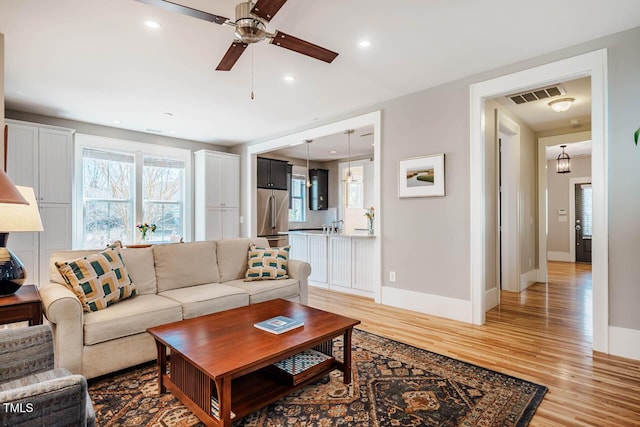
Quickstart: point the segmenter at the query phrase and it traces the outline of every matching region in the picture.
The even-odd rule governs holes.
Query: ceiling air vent
[[[517,105],[525,103],[553,97],[566,94],[566,92],[562,86],[557,85],[551,87],[536,89],[522,93],[507,95],[507,98],[511,99]]]

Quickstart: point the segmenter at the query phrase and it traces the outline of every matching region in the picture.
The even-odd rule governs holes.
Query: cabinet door
[[[239,207],[240,179],[240,164],[239,157],[222,157],[222,165],[221,180],[218,185],[221,187],[222,193],[222,206],[237,208]]]
[[[222,188],[227,184],[221,180],[222,175],[223,159],[217,155],[208,153],[205,157],[205,172],[204,170],[205,182],[203,183],[205,190],[205,206],[222,206],[223,201]]]
[[[10,234],[7,246],[18,258],[23,264],[26,270],[27,277],[26,278],[25,284],[38,284],[39,267],[38,260],[38,232],[15,232]]]
[[[270,167],[271,161],[268,159],[257,157],[257,188],[272,189],[271,183],[270,176]]]
[[[204,235],[206,240],[219,240],[223,238],[223,227],[222,210],[218,208],[208,208],[207,206],[205,217],[205,231]]]
[[[330,246],[331,262],[329,286],[351,287],[351,238],[347,237],[330,237]]]
[[[8,134],[7,157],[7,174],[16,185],[26,186],[34,188],[37,200],[39,200],[37,175],[38,171],[38,128],[34,127],[17,124],[9,124]]]
[[[227,239],[235,238],[239,237],[239,209],[222,209],[222,238]]]
[[[279,190],[287,190],[287,162],[274,160],[270,162],[270,170],[271,188]]]
[[[72,193],[72,176],[73,170],[72,157],[73,159],[71,133],[67,131],[62,131],[50,129],[39,129],[39,200],[44,203],[71,203]]]
[[[40,272],[39,274],[40,284],[47,283],[49,279],[49,263],[51,255],[54,251],[65,250],[70,250],[72,245],[71,238],[72,234],[71,225],[71,204],[42,204],[40,207],[40,213],[44,231],[39,233],[39,245],[40,243],[39,258]]]
[[[289,243],[291,247],[290,252],[290,259],[294,259],[302,261],[308,262],[307,237],[307,235],[293,234],[289,234]]]
[[[311,274],[308,280],[325,284],[327,283],[327,236],[323,235],[308,235],[308,252],[309,262],[311,266]]]
[[[352,238],[352,245],[353,272],[352,283],[352,288],[372,292],[374,289],[374,273],[375,269],[373,264],[374,256],[374,240],[369,238]]]

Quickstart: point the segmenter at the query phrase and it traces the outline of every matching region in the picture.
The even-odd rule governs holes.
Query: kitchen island
[[[367,232],[348,234],[324,233],[320,230],[290,230],[288,234],[291,247],[290,258],[302,260],[310,263],[312,269],[308,285],[332,290],[374,298],[374,244],[375,236]]]

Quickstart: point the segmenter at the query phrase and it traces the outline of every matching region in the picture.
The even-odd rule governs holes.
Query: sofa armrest
[[[70,375],[65,377],[47,380],[41,382],[7,390],[0,391],[0,426],[66,425],[83,426],[87,425],[87,420],[94,416],[87,401],[88,397],[86,379],[80,375]]]
[[[83,332],[83,308],[79,300],[73,292],[63,285],[56,283],[46,283],[39,288],[45,317],[51,324],[54,339],[55,361],[55,366],[68,369],[72,374],[82,374]]]
[[[53,369],[54,365],[54,357],[52,333],[50,327],[46,325],[39,325],[27,328],[15,328],[0,331],[0,383],[6,382],[29,375],[47,371]]]
[[[298,279],[300,284],[300,302],[305,305],[308,304],[308,278],[311,272],[311,267],[309,263],[304,261],[296,260],[292,259],[287,262],[288,273],[291,278]]]

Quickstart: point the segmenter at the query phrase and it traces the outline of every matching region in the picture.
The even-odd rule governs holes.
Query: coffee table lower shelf
[[[344,367],[343,363],[335,359],[323,369],[318,371],[314,375],[295,385],[287,384],[272,374],[267,367],[247,374],[232,380],[231,389],[231,412],[235,415],[232,420],[239,419],[285,396],[289,395],[292,391],[305,386],[337,369],[343,371]],[[173,382],[170,374],[164,373],[162,377],[162,385],[167,389],[196,415],[201,421],[210,426],[220,426],[224,425],[221,419],[209,413],[211,397],[207,390],[216,390],[216,385],[214,381],[208,378],[205,379],[210,383],[208,387],[186,387],[192,390],[198,395],[192,397],[201,402],[200,404],[185,392],[184,388]],[[173,364],[181,357],[174,353],[171,358]],[[203,406],[209,406],[206,410]]]

